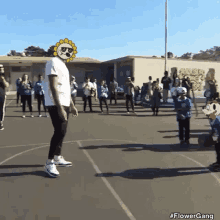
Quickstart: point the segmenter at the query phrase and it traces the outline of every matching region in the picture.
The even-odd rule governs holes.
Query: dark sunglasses
[[[61,50],[62,52],[66,52],[67,49],[70,54],[71,52],[72,54],[73,50],[72,48],[62,47]]]

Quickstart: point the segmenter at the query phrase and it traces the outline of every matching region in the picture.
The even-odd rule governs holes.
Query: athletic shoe
[[[35,116],[33,115],[29,116],[33,118]]]
[[[42,117],[42,115],[37,116],[40,117]]]
[[[54,177],[58,177],[60,175],[57,169],[56,170],[56,166],[53,159],[52,161],[51,159],[51,162],[47,161],[45,165],[44,170],[49,176]]]
[[[128,115],[130,112],[127,112]]]
[[[4,130],[4,128],[2,123],[0,123],[0,130]]]
[[[103,114],[103,111],[101,111],[101,114]]]
[[[183,139],[181,142],[180,140],[180,142],[181,147],[184,143]]]
[[[27,116],[24,115],[20,117],[24,118]]]
[[[50,117],[47,115],[45,115],[45,117]]]
[[[72,166],[72,162],[67,161],[62,157],[64,156],[54,156],[54,164],[58,166],[61,166],[68,167]]]
[[[214,163],[209,165],[209,167],[216,168],[214,167],[219,167],[220,165],[220,164],[216,162]]]
[[[187,140],[184,142],[188,145],[190,145],[190,144],[189,140]]]

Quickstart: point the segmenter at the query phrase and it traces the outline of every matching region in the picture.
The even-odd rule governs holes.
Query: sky
[[[98,0],[60,1],[41,0],[33,1],[20,0],[1,1],[0,24],[1,24],[0,33],[0,55],[6,55],[11,49],[21,53],[26,48],[31,45],[40,47],[47,51],[50,46],[55,44],[61,39],[67,38],[73,41],[77,47],[77,57],[90,57],[101,61],[113,59],[130,55],[141,56],[160,56],[165,54],[165,0],[112,0],[108,1]],[[214,46],[220,46],[220,33],[219,29],[220,23],[220,19],[218,16],[220,9],[220,0],[168,0],[168,37],[167,50],[178,56],[188,52],[197,53],[201,50],[211,49]]]

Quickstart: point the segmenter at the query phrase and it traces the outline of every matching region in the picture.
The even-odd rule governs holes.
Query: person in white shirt
[[[97,79],[94,79],[93,86],[94,88],[94,92],[93,97],[95,97],[96,102],[98,100],[97,87]]]
[[[75,80],[75,78],[76,77],[72,76],[71,87],[71,96],[74,104],[75,106],[75,102],[77,95],[77,91],[78,85]]]
[[[44,89],[45,93],[45,106],[47,106],[52,122],[54,129],[54,133],[50,143],[50,148],[49,152],[48,159],[45,166],[45,170],[51,177],[55,177],[59,176],[59,172],[57,171],[56,166],[72,166],[72,163],[65,160],[61,155],[62,144],[66,133],[69,115],[70,111],[74,116],[78,116],[78,112],[73,103],[71,97],[70,81],[69,72],[65,64],[65,60],[58,57],[53,58],[47,62],[46,67],[45,85]]]
[[[93,91],[95,90],[94,85],[91,81],[90,83],[90,78],[86,77],[85,80],[85,81],[82,86],[84,93],[84,98],[83,96],[84,102],[84,113],[86,110],[87,101],[88,99],[90,110],[90,112],[93,112],[92,108],[92,104],[91,100],[92,96],[92,89]]]

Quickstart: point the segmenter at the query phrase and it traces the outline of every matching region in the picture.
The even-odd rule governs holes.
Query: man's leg
[[[54,129],[54,133],[51,140],[50,144],[50,148],[48,158],[49,159],[51,160],[54,159],[55,154],[57,156],[61,155],[61,151],[63,140],[66,134],[67,129],[68,121],[64,121],[59,117],[58,110],[56,106],[51,106],[53,107],[49,107],[48,109],[51,119]],[[69,117],[69,109],[68,107],[64,107],[65,110],[67,114],[67,120]]]
[[[41,114],[41,99],[40,95],[36,95],[38,106],[38,111],[40,117]]]
[[[88,96],[89,105],[90,111],[91,113],[92,111],[92,97],[90,96]]]
[[[188,145],[189,144],[190,134],[190,118],[186,118],[184,121],[185,133],[185,141]]]
[[[25,97],[28,95],[23,95],[22,98],[22,106],[23,114],[23,118],[25,116],[26,102],[27,98]]]
[[[127,112],[129,112],[129,97],[130,96],[126,95],[126,104]]]
[[[182,144],[183,140],[183,120],[179,120],[178,123],[179,121],[179,139]]]
[[[6,96],[0,96],[0,130],[1,130],[5,129],[3,127],[3,123],[5,114],[5,110]]]
[[[105,104],[105,105],[108,113],[108,106],[106,98],[103,98],[103,100]]]
[[[86,111],[87,99],[86,95],[85,97],[84,95],[84,113]]]
[[[17,92],[17,106],[19,102],[19,95],[20,95],[18,91]]]
[[[27,100],[30,112],[31,116],[33,116],[32,113],[32,95],[27,95]]]
[[[166,100],[166,91],[167,90],[163,89],[163,101],[165,104]]]
[[[103,112],[102,105],[102,98],[99,98],[100,106],[101,112]]]
[[[117,104],[117,92],[114,93],[115,100],[115,104]]]
[[[134,112],[134,108],[133,95],[130,95],[130,101],[133,112]]]

